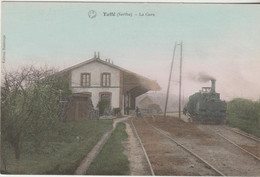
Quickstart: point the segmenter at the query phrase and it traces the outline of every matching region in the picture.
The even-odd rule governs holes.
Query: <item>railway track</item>
[[[256,155],[250,152],[239,145],[222,134],[217,132],[217,131],[212,128],[211,128],[207,126],[208,129],[224,139],[230,143],[244,152],[248,154],[259,161],[260,161],[260,157],[259,157]],[[252,137],[249,138],[248,136],[241,135],[247,138],[252,140],[252,139]],[[253,139],[253,140],[257,140],[255,139]]]
[[[226,128],[225,126],[225,129],[233,132],[240,135],[255,141],[259,143],[260,143],[260,139],[256,137],[254,137],[250,135],[243,133],[239,131],[234,130],[230,128]]]
[[[202,125],[199,129],[203,130],[204,134],[202,137],[207,134],[212,137],[193,139],[190,137],[198,137],[196,129],[191,129],[192,132],[187,135],[187,130],[182,132],[178,127],[179,123],[175,122],[178,126],[174,126],[173,122],[169,119],[167,121],[148,116],[147,118],[146,116],[139,120],[141,125],[135,123],[138,128],[138,134],[140,129],[142,131],[142,127],[146,126],[146,130],[140,132],[153,132],[158,136],[164,137],[166,139],[160,141],[170,145],[170,143],[174,151],[170,152],[177,155],[183,153],[183,157],[186,159],[190,158],[196,160],[198,169],[208,169],[208,172],[204,171],[206,173],[213,173],[220,176],[230,175],[235,176],[242,174],[246,176],[254,176],[260,172],[258,167],[260,160],[258,146],[259,141],[254,140],[245,136],[233,133],[225,129],[227,127],[219,126],[215,127],[211,125]],[[152,154],[151,159],[152,165],[155,169],[155,173],[162,168],[158,167],[154,157],[155,150],[151,150],[150,138],[144,137],[145,148],[148,142],[148,155]],[[208,126],[214,128],[214,133],[212,130],[205,128]],[[156,157],[165,158],[169,156],[164,156],[162,151],[162,155]],[[185,174],[187,174],[182,165],[180,166]],[[194,162],[190,161],[189,164],[195,164]],[[191,135],[194,130],[195,136]],[[142,138],[143,141],[143,134],[139,134]],[[187,127],[181,124],[180,127]],[[175,161],[169,162],[170,164]],[[178,134],[179,131],[182,134]],[[234,163],[235,161],[240,163]],[[207,168],[203,167],[207,165]]]
[[[137,132],[136,128],[133,123],[132,119],[131,118],[131,123],[134,129],[134,131],[136,135],[141,146],[144,153],[149,166],[150,171],[153,177],[154,175],[155,177],[154,171],[151,164],[150,160],[145,149],[143,145],[143,143]]]
[[[218,175],[222,176],[226,176],[226,175],[215,167],[200,156],[188,148],[186,147],[181,143],[176,140],[172,137],[170,136],[165,132],[157,127],[154,126],[150,124],[143,118],[142,118],[146,124],[150,126],[155,130],[156,130],[156,132],[170,140],[176,144],[190,154],[203,163],[208,167],[218,174]],[[152,169],[152,166],[151,167]]]

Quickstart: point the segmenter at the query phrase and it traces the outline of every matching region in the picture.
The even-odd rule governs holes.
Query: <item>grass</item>
[[[227,124],[232,125],[230,126],[236,127],[240,129],[257,137],[260,137],[260,125],[259,125],[260,123],[258,123],[247,120],[236,118],[230,116],[230,118],[228,115],[227,120]]]
[[[4,148],[6,149],[4,153],[6,157],[6,161],[7,167],[5,171],[2,164],[1,171],[6,173],[17,174],[73,174],[75,170],[78,166],[81,161],[95,145],[99,140],[105,132],[112,128],[112,120],[84,120],[86,121],[68,122],[59,122],[59,126],[63,128],[62,133],[58,134],[51,134],[48,138],[48,143],[42,148],[38,152],[34,152],[31,148],[32,141],[28,140],[24,144],[19,163],[19,170],[17,173],[15,166],[15,159],[13,153],[12,148]]]
[[[124,123],[119,123],[117,127],[112,134],[97,157],[92,163],[89,168],[87,172],[87,175],[129,175],[130,171],[129,162],[127,157],[124,153],[124,148],[122,144],[122,142],[127,140],[127,135],[125,131],[125,127],[126,127]]]

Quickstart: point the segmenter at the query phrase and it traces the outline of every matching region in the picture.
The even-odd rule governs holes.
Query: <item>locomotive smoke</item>
[[[206,82],[210,81],[211,80],[217,80],[215,78],[207,74],[203,73],[200,73],[196,74],[189,74],[189,78],[192,80],[205,83]]]

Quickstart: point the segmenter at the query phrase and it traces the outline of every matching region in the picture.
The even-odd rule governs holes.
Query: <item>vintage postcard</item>
[[[154,2],[147,3],[113,2],[43,2],[18,2],[4,1],[2,5],[2,19],[1,98],[1,174],[82,175],[195,176],[256,176],[260,174],[260,70],[260,4],[240,4],[166,3]]]

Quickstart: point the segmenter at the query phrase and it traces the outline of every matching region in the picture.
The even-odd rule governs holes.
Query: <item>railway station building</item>
[[[72,92],[72,96],[78,100],[74,104],[79,104],[85,100],[83,99],[91,99],[93,104],[94,108],[96,108],[100,100],[105,99],[110,103],[111,108],[120,108],[122,114],[128,114],[135,109],[136,103],[136,97],[145,93],[151,90],[157,91],[161,89],[157,82],[145,77],[130,71],[122,68],[114,64],[109,60],[102,60],[96,53],[94,57],[83,62],[70,67],[63,70],[55,74],[57,76],[66,76],[69,82],[69,86]],[[78,110],[77,105],[74,109]]]

